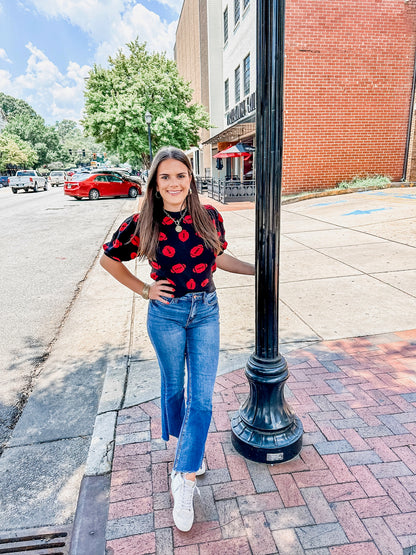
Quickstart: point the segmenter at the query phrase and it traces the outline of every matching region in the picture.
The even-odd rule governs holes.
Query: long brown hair
[[[153,160],[148,177],[145,196],[135,232],[140,236],[139,257],[145,257],[150,260],[155,260],[159,239],[159,233],[160,223],[163,218],[163,199],[156,197],[157,171],[160,163],[168,159],[174,159],[183,163],[187,168],[191,177],[191,192],[186,198],[187,209],[192,218],[195,230],[201,237],[206,247],[212,250],[217,254],[221,251],[221,246],[217,232],[207,211],[200,203],[190,160],[182,150],[171,146],[160,149]]]

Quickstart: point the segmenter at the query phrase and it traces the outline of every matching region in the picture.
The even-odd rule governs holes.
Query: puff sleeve
[[[119,262],[132,260],[138,256],[138,248],[140,244],[140,239],[135,231],[139,217],[139,214],[134,214],[124,221],[113,235],[111,240],[103,245],[103,248],[105,255]]]

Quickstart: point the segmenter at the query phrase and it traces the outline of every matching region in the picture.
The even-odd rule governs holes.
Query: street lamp
[[[257,91],[256,136],[257,147],[256,168],[256,328],[255,351],[250,357],[246,366],[246,374],[250,387],[249,395],[232,422],[232,442],[236,450],[247,459],[265,463],[285,462],[298,455],[301,449],[303,429],[300,420],[291,410],[284,398],[284,385],[288,377],[288,368],[285,359],[279,352],[278,329],[279,307],[279,268],[283,130],[284,0],[257,0]]]
[[[145,122],[147,123],[148,129],[149,152],[150,162],[151,165],[153,159],[152,152],[151,130],[152,115],[147,109],[147,111],[145,115]]]

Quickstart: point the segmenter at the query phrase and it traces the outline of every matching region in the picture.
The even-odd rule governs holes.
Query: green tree
[[[0,107],[3,111],[8,122],[16,115],[25,113],[31,116],[35,116],[37,115],[34,109],[26,102],[21,99],[16,98],[12,97],[0,92]]]
[[[26,113],[16,114],[9,122],[4,129],[4,133],[20,137],[24,141],[30,144],[37,156],[37,165],[41,166],[61,159],[63,154],[61,145],[58,134],[52,126],[46,126],[43,118],[37,115],[33,116]]]
[[[5,171],[9,166],[26,167],[33,167],[37,161],[37,157],[36,153],[29,144],[23,141],[19,137],[3,133],[0,136],[0,171]]]
[[[92,137],[86,137],[81,130],[76,121],[70,120],[64,120],[55,123],[54,128],[60,139],[63,153],[62,154],[62,162],[67,166],[73,166],[86,165],[90,163],[92,159],[93,153],[99,153],[102,149]]]
[[[147,125],[145,121],[145,113],[149,110],[153,117],[151,128],[153,150],[170,144],[186,150],[199,142],[198,132],[200,128],[209,129],[209,116],[204,107],[198,104],[191,104],[192,90],[189,84],[179,75],[176,63],[168,59],[165,54],[151,54],[146,51],[146,45],[139,43],[138,38],[127,45],[130,54],[119,51],[114,58],[110,57],[108,70],[96,65],[90,71],[85,91],[85,116],[82,122],[87,133],[103,144],[108,152],[117,153],[123,162],[128,161],[135,166],[147,164],[149,151]]]

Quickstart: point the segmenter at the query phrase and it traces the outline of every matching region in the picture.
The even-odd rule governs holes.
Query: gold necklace
[[[186,206],[185,208],[179,219],[174,219],[163,207],[163,211],[165,214],[167,216],[174,221],[175,225],[175,231],[179,233],[183,230],[182,226],[180,225],[187,211],[187,210]]]

